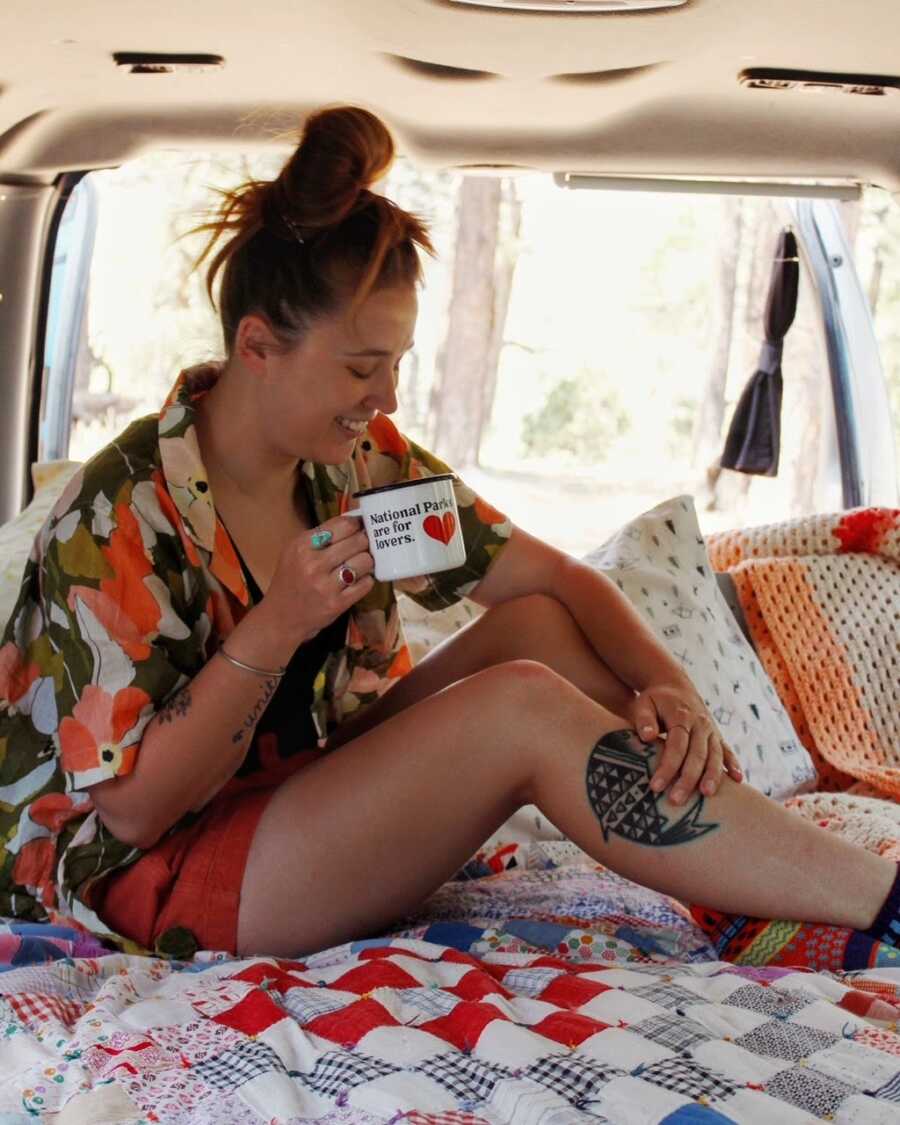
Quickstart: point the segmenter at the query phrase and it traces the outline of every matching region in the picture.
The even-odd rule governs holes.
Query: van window
[[[864,190],[862,203],[856,209],[854,233],[857,268],[871,309],[889,397],[898,461],[898,490],[900,490],[900,198],[881,188],[869,187]]]
[[[693,493],[705,532],[841,506],[826,354],[815,291],[803,263],[797,314],[785,343],[781,464],[776,478],[750,477],[716,468],[734,405],[757,363],[763,336],[762,320],[776,237],[791,217],[788,201],[762,198],[565,190],[546,174],[498,180],[420,169],[401,158],[378,188],[429,221],[440,258],[426,261],[415,350],[404,360],[397,422],[404,431],[449,461],[472,485],[526,529],[579,556],[635,514],[679,492]],[[86,178],[96,199],[94,242],[76,358],[68,449],[56,455],[86,460],[135,418],[157,410],[182,367],[222,354],[220,333],[199,272],[190,272],[203,238],[178,238],[200,220],[213,198],[212,188],[277,174],[287,150],[268,149],[251,155],[156,153]]]

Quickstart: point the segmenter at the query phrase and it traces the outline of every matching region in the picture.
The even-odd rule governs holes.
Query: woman
[[[0,911],[52,918],[57,904],[94,930],[181,956],[199,946],[244,954],[294,955],[381,930],[443,883],[516,808],[530,801],[595,859],[658,890],[719,909],[885,930],[896,913],[896,866],[811,825],[738,782],[741,773],[692,685],[608,580],[515,527],[460,482],[456,488],[468,558],[461,568],[397,585],[431,609],[468,595],[488,612],[410,670],[391,585],[375,583],[367,540],[357,519],[344,516],[355,489],[446,471],[446,466],[392,427],[399,359],[413,343],[420,249],[432,250],[421,222],[368,189],[390,166],[394,145],[380,121],[362,109],[343,107],[312,116],[296,151],[273,183],[250,183],[225,197],[206,252],[228,234],[208,268],[209,293],[221,273],[219,300],[227,359],[182,373],[160,414],[137,421],[77,475],[38,538],[1,654],[7,704],[0,726],[8,807]]]

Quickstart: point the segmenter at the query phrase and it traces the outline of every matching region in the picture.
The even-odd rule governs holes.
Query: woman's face
[[[396,385],[401,357],[411,348],[418,309],[414,286],[377,288],[350,318],[347,306],[313,324],[299,345],[287,353],[268,355],[264,405],[267,429],[275,446],[287,455],[330,465],[347,461],[359,434],[378,412],[389,414],[397,409]]]

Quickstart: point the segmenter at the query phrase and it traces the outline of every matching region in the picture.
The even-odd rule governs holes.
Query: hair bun
[[[271,186],[266,209],[269,223],[277,214],[284,232],[290,235],[290,222],[303,232],[311,232],[338,224],[356,208],[363,193],[387,173],[393,162],[395,151],[393,140],[385,125],[371,112],[357,106],[340,106],[319,111],[307,118],[299,146]]]
[[[207,290],[214,304],[213,286],[221,271],[219,306],[226,349],[230,356],[241,318],[251,312],[265,315],[284,348],[301,338],[315,318],[329,314],[349,300],[356,309],[376,285],[417,285],[423,280],[417,248],[435,254],[424,221],[369,188],[389,171],[396,151],[388,128],[373,113],[356,106],[339,106],[317,111],[307,119],[298,145],[274,181],[252,180],[220,192],[221,202],[211,217],[193,230],[210,234],[196,266],[211,258],[206,277]],[[296,241],[310,244],[297,253]]]

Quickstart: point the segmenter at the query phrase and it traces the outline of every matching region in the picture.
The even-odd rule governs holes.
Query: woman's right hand
[[[337,516],[312,529],[303,531],[284,546],[269,588],[258,608],[274,621],[279,632],[295,640],[298,645],[310,639],[368,593],[374,585],[374,562],[360,518]],[[358,575],[356,581],[345,587],[340,584],[339,571],[346,564]],[[331,540],[325,547],[315,548],[312,544],[313,534],[331,531]]]

